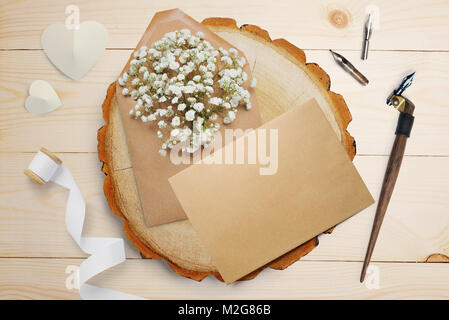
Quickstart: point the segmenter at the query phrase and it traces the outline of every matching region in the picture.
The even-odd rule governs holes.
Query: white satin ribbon
[[[83,251],[90,255],[80,266],[78,275],[80,296],[84,299],[90,300],[103,299],[127,300],[134,299],[143,299],[141,297],[90,285],[85,282],[103,271],[121,263],[126,259],[123,239],[119,238],[96,238],[82,237],[82,233],[85,216],[85,202],[79,189],[72,175],[68,169],[57,163],[40,150],[33,159],[28,168],[31,171],[37,175],[46,182],[51,181],[70,190],[67,204],[65,218],[67,231]]]

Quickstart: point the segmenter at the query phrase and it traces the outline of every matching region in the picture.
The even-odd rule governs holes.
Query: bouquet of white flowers
[[[136,50],[128,71],[123,73],[117,82],[124,87],[121,94],[128,95],[137,102],[134,108],[130,110],[129,114],[144,123],[155,122],[159,128],[157,132],[158,137],[163,139],[160,154],[165,156],[168,149],[179,143],[184,143],[182,150],[193,153],[202,146],[207,147],[213,140],[214,134],[219,128],[218,117],[221,116],[224,124],[230,124],[236,117],[238,105],[245,106],[247,110],[251,109],[250,93],[241,86],[248,80],[243,68],[246,62],[244,57],[239,57],[236,49],[232,48],[228,50],[221,48],[217,50],[204,38],[204,34],[199,32],[194,35],[187,29],[166,33],[163,38],[153,43],[150,49],[144,46]],[[253,79],[250,84],[253,88],[257,82]]]

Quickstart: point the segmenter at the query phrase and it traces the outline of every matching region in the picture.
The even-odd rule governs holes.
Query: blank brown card
[[[373,203],[373,199],[355,168],[315,100],[310,101],[285,113],[279,117],[263,125],[260,129],[267,129],[266,136],[277,129],[278,143],[276,173],[269,175],[261,175],[261,168],[268,165],[252,164],[196,164],[182,171],[170,178],[170,183],[185,212],[226,283],[230,283],[266,264],[355,214]],[[249,139],[244,136],[236,140],[236,146],[239,139]]]

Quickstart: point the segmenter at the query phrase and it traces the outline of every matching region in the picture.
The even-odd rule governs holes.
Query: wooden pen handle
[[[368,248],[366,254],[362,271],[361,282],[363,282],[367,267],[372,255],[374,248],[380,229],[384,217],[392,195],[393,191],[399,172],[405,150],[407,139],[407,137],[401,135],[397,135],[394,142],[389,160],[385,174],[381,191],[375,216],[370,238]]]
[[[393,191],[399,172],[404,154],[407,141],[409,135],[413,124],[413,115],[415,107],[407,98],[403,98],[405,101],[404,109],[398,120],[398,125],[396,131],[396,135],[385,174],[379,199],[369,242],[361,274],[360,281],[363,282],[374,248],[383,220],[392,195]]]

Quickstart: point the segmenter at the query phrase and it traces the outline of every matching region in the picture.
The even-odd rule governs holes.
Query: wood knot
[[[340,9],[333,9],[335,10],[331,10],[328,14],[328,19],[333,26],[340,29],[345,28],[348,24],[350,20],[349,14],[346,12]]]
[[[435,263],[445,263],[449,262],[449,258],[447,255],[436,253],[438,254],[432,254],[430,255],[426,258],[426,262]]]

